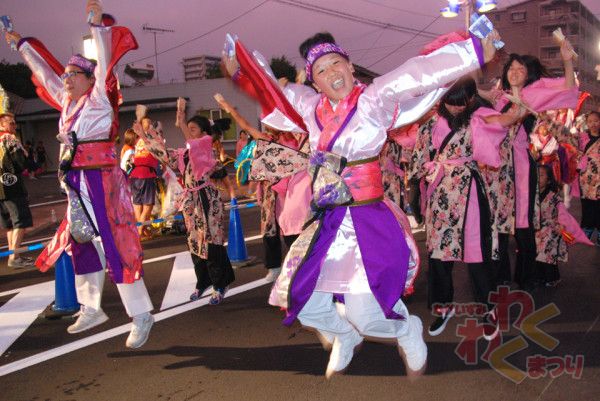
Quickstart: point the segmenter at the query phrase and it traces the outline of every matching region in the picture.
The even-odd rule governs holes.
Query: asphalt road
[[[217,306],[208,306],[205,299],[160,309],[168,292],[171,296],[169,281],[178,259],[186,249],[184,236],[169,235],[144,243],[145,260],[162,259],[145,264],[145,281],[155,307],[156,322],[147,345],[137,351],[124,348],[128,321],[114,285],[107,280],[102,305],[110,320],[88,332],[72,335],[65,332],[72,319],[49,320],[38,317],[0,357],[0,400],[335,400],[598,400],[600,392],[600,341],[598,275],[600,248],[577,246],[572,248],[569,263],[561,267],[562,283],[556,288],[535,290],[535,312],[554,304],[558,313],[539,325],[540,330],[559,341],[553,349],[545,349],[538,344],[548,344],[530,328],[509,327],[504,331],[501,346],[526,340],[527,346],[506,358],[515,367],[502,371],[508,375],[526,371],[528,357],[539,355],[564,361],[565,357],[581,355],[584,359],[581,375],[564,371],[556,377],[534,378],[536,370],[518,384],[501,374],[501,363],[481,360],[488,344],[484,339],[464,345],[458,330],[467,320],[465,316],[452,319],[442,336],[425,336],[429,350],[428,370],[416,383],[407,379],[402,361],[395,347],[389,344],[367,342],[351,363],[346,374],[327,381],[323,376],[329,355],[321,347],[314,335],[296,324],[290,328],[281,325],[282,312],[266,303],[270,287],[261,280],[266,272],[261,263],[263,252],[260,240],[247,241],[248,253],[258,258],[257,264],[236,270],[236,280],[224,302]],[[53,271],[43,274],[36,271],[8,271],[4,261],[0,263],[0,301],[0,312],[26,288],[53,279]],[[426,269],[425,265],[416,285],[416,294],[407,301],[409,310],[422,318],[426,327],[433,319],[426,307]],[[455,298],[458,303],[472,300],[466,269],[458,264],[455,269]],[[241,210],[245,237],[253,237],[259,233],[257,209]],[[464,362],[456,348],[474,350],[472,363]],[[14,327],[0,325],[0,337],[10,335]],[[424,234],[416,233],[420,248],[424,248]],[[515,321],[519,307],[513,307],[510,316]],[[49,227],[38,235],[50,234],[53,227]],[[190,294],[185,291],[178,296],[183,300]],[[532,315],[539,321],[542,313]]]

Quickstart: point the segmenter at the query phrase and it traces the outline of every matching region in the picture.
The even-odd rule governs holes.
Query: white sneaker
[[[420,376],[424,371],[426,367],[427,357],[427,346],[423,339],[423,328],[421,320],[416,315],[409,315],[408,322],[409,325],[407,334],[398,338],[399,351],[404,361],[407,372],[407,376],[412,377]]]
[[[67,328],[67,332],[71,334],[79,333],[92,328],[105,322],[108,320],[108,316],[104,313],[102,309],[96,311],[92,311],[82,306],[81,310],[72,316],[77,316],[77,321],[71,325]]]
[[[326,371],[326,378],[329,379],[336,374],[343,374],[350,363],[354,354],[358,347],[362,344],[363,338],[356,330],[353,330],[349,333],[341,336],[336,334]]]
[[[126,341],[126,346],[129,348],[138,348],[144,345],[148,339],[151,328],[154,322],[154,317],[149,313],[146,313],[133,317],[132,328],[130,333]]]
[[[281,271],[281,268],[272,268],[267,270],[269,271],[265,277],[265,280],[269,283],[276,281]]]
[[[321,331],[317,329],[315,332],[324,350],[329,351],[332,349],[333,344],[335,340],[335,335],[329,332]]]

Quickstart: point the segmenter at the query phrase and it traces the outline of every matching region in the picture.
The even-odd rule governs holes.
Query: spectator
[[[145,146],[144,140],[140,138],[136,143],[133,158],[133,166],[129,178],[129,183],[131,191],[135,216],[138,222],[143,222],[149,220],[155,203],[156,193],[156,172],[158,165],[158,161],[153,155],[149,153]],[[150,226],[141,226],[139,230],[140,234],[142,240],[150,239],[152,235]],[[142,128],[146,133],[152,126],[152,120],[146,117],[142,121]]]
[[[25,169],[26,161],[26,153],[20,142],[16,137],[16,123],[13,115],[9,113],[0,114],[0,225],[7,230],[8,249],[13,250],[20,247],[26,228],[32,227],[33,224],[26,191],[21,174]],[[14,268],[21,268],[33,265],[33,259],[20,257],[13,254],[8,257],[8,266]]]
[[[239,133],[239,137],[236,143],[236,158],[242,150],[249,142],[251,140],[246,130],[242,129]]]
[[[124,145],[121,150],[120,159],[120,166],[128,175],[133,166],[133,159],[137,137],[136,133],[131,129],[127,129],[124,134]]]
[[[46,171],[47,167],[47,153],[43,143],[44,142],[40,140],[40,142],[39,140],[35,149],[35,160],[39,169],[40,173]]]
[[[35,152],[31,141],[26,141],[25,146],[26,157],[25,162],[25,166],[27,171],[27,175],[28,175],[30,179],[37,179],[36,175],[38,172],[38,168],[37,164],[35,160]]]

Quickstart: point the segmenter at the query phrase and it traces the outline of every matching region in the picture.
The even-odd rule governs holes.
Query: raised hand
[[[231,113],[231,111],[233,108],[224,98],[220,93],[216,93],[214,96],[214,98],[222,109],[228,113]]]
[[[238,70],[239,68],[239,64],[235,56],[231,57],[227,55],[225,51],[223,51],[222,54],[222,60],[221,58],[222,65],[229,76],[233,76]]]
[[[564,61],[573,60],[575,56],[575,53],[571,44],[566,38],[562,43],[560,47],[560,51],[562,60]]]
[[[483,49],[484,62],[487,63],[491,61],[494,57],[496,53],[497,49],[495,47],[493,42],[496,40],[500,40],[500,36],[498,32],[494,29],[488,36],[481,40],[481,42]]]
[[[95,25],[100,25],[102,21],[102,15],[103,11],[102,6],[100,0],[88,0],[86,7],[86,19],[90,14],[91,11],[93,14],[90,22]]]
[[[12,32],[5,31],[5,38],[7,43],[10,44],[11,42],[18,43],[21,39],[22,38],[21,35],[17,32],[13,30]]]

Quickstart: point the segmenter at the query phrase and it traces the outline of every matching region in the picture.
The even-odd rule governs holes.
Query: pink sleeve
[[[484,117],[501,115],[498,111],[488,108],[480,107],[473,115],[471,119],[471,130],[473,154],[473,158],[477,161],[495,168],[500,166],[501,162],[500,153],[500,145],[506,136],[508,129],[497,122],[493,123],[487,123],[484,119]]]
[[[566,208],[561,201],[558,205],[558,221],[564,228],[567,232],[573,236],[576,242],[581,243],[587,245],[593,246],[593,244],[587,237],[580,227],[576,219],[568,212]]]
[[[399,144],[402,146],[408,148],[414,148],[419,128],[419,124],[413,124],[405,135],[402,136],[402,143]]]
[[[589,141],[589,138],[586,132],[580,132],[578,138],[579,149],[584,151],[585,147]]]
[[[416,121],[435,105],[455,80],[468,73],[479,69],[480,65],[476,48],[478,41],[469,40],[451,43],[427,55],[410,58],[405,63],[393,70],[374,79],[373,83],[367,87],[362,96],[362,100],[379,112],[379,122],[390,130]]]
[[[576,108],[579,95],[579,88],[575,86],[571,88],[566,88],[566,82],[565,78],[543,78],[522,89],[522,97],[526,104],[538,112],[562,108]]]

